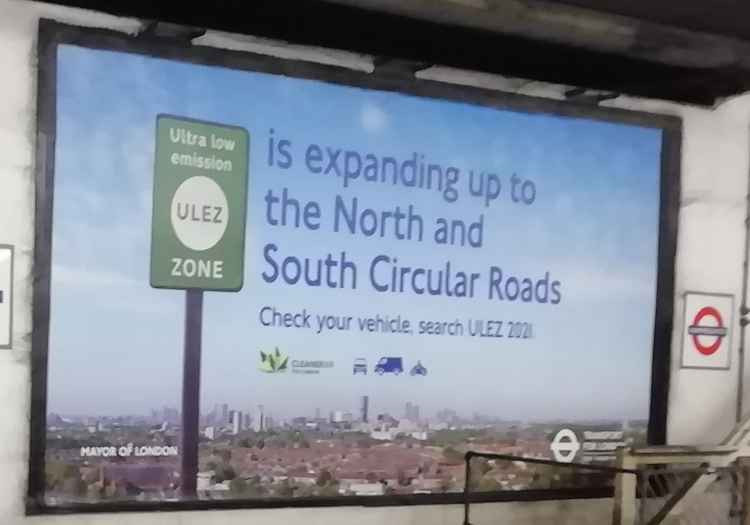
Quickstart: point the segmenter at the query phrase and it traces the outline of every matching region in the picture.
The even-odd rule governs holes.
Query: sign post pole
[[[184,355],[183,370],[182,412],[181,477],[181,490],[183,498],[190,499],[197,497],[198,452],[199,436],[201,360],[202,328],[203,290],[187,289],[185,296]]]
[[[151,286],[157,288],[185,290],[184,350],[183,367],[181,457],[181,494],[184,499],[197,499],[197,481],[199,457],[200,402],[203,295],[205,290],[229,292],[238,292],[243,286],[246,213],[248,184],[249,138],[247,131],[242,128],[169,115],[158,115],[156,125],[156,152],[155,157],[150,280]]]

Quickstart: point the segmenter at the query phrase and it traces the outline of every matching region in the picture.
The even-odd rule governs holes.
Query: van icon
[[[400,375],[403,371],[403,362],[401,357],[382,357],[375,366],[374,372],[381,376],[386,373],[391,373],[395,375]]]

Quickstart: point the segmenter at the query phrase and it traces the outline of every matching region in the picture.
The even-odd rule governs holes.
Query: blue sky
[[[149,408],[179,404],[182,355],[183,291],[151,290],[148,277],[155,118],[160,112],[246,127],[251,136],[245,287],[238,294],[206,293],[202,397],[204,408],[223,402],[245,410],[262,403],[277,416],[312,415],[316,409],[356,411],[358,396],[369,394],[374,411],[401,412],[407,400],[420,405],[426,415],[443,408],[521,419],[647,416],[656,273],[661,131],[587,120],[527,114],[296,79],[64,46],[59,51],[58,105],[49,390],[49,409],[68,414],[145,413]],[[559,305],[487,301],[483,283],[474,299],[377,293],[365,285],[369,260],[382,252],[412,266],[440,267],[445,263],[486,275],[489,265],[500,266],[505,273],[539,278],[547,271],[562,284],[563,299]],[[261,327],[257,311],[267,304],[282,310],[351,315],[400,314],[412,320],[499,319],[533,322],[534,340],[455,338],[347,332],[319,335],[306,331]],[[310,173],[303,165],[305,147],[312,143],[406,160],[416,151],[430,161],[460,168],[459,201],[447,204],[437,192],[355,180],[347,189],[334,177]],[[360,265],[358,291],[264,283],[263,246],[276,242],[282,255],[317,258],[344,250]],[[426,222],[424,243],[354,236],[331,231],[330,220],[336,194],[377,210],[412,204]],[[315,232],[266,225],[263,195],[270,189],[278,193],[285,187],[298,199],[320,202],[324,225]],[[537,199],[531,206],[512,203],[506,191],[487,209],[466,192],[468,170],[495,172],[506,183],[513,172],[536,183]],[[484,212],[484,246],[478,250],[430,243],[431,223],[441,216],[473,221]],[[277,346],[294,359],[333,359],[335,367],[319,375],[271,375],[258,372],[258,352]],[[371,366],[383,355],[401,355],[407,364],[420,360],[430,370],[427,378],[352,376],[352,359],[364,356]],[[276,138],[290,139],[295,162],[290,170],[268,167],[265,152],[271,127]]]

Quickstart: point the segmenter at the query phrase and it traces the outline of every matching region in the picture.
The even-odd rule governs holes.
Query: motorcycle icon
[[[420,375],[422,376],[426,376],[428,372],[426,368],[421,363],[421,361],[418,361],[416,365],[413,366],[410,372],[411,377],[412,376]]]

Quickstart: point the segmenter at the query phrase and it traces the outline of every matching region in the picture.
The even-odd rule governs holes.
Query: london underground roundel
[[[720,294],[703,294],[690,292],[685,295],[685,309],[682,356],[682,366],[688,368],[705,368],[724,369],[729,368],[731,360],[731,329],[733,317],[733,296]]]

